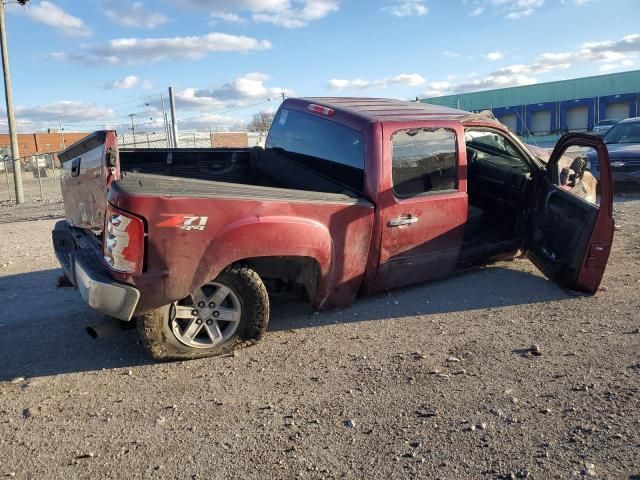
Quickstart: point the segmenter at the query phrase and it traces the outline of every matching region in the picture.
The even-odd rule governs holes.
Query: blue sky
[[[140,129],[158,130],[160,95],[171,84],[176,88],[180,129],[238,129],[256,111],[278,108],[280,94],[307,96],[375,96],[411,98],[542,82],[640,68],[640,0],[144,0],[34,0],[27,9],[11,4],[6,12],[15,106],[22,133],[56,127],[60,115],[66,131],[89,131],[109,126],[123,130],[134,112]]]

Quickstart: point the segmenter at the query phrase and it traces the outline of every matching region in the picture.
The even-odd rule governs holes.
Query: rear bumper
[[[104,272],[104,268],[100,260],[100,249],[95,240],[82,230],[71,227],[65,221],[61,221],[56,224],[52,233],[52,237],[55,253],[65,273],[78,290],[85,301],[93,310],[128,322],[132,317],[140,297],[140,292],[134,287],[115,281]]]

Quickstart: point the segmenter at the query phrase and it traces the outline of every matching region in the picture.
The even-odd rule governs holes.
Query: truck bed
[[[293,189],[210,180],[169,176],[147,173],[128,172],[123,175],[121,179],[112,185],[122,193],[132,195],[175,197],[226,198],[232,199],[271,200],[312,203],[329,203],[373,205],[365,199],[344,193],[334,193]]]
[[[340,182],[341,176],[357,174],[357,172],[331,171],[314,169],[313,159],[291,159],[284,153],[258,148],[238,149],[144,149],[119,151],[119,161],[123,188],[133,189],[140,194],[156,194],[190,196],[206,196],[211,194],[211,181],[215,182],[215,195],[243,196],[249,198],[275,198],[291,200],[297,199],[322,201],[326,200],[333,201],[358,197],[358,193],[349,188],[347,182]],[[332,164],[323,160],[322,165]]]

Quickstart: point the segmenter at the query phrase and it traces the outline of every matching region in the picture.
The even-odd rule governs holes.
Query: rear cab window
[[[455,131],[443,128],[418,128],[396,131],[392,138],[392,172],[393,190],[396,197],[403,198],[418,196],[428,194],[453,192],[458,190],[458,160]]]
[[[266,143],[266,147],[284,155],[300,164],[325,176],[357,192],[362,192],[364,184],[365,154],[365,142],[364,137],[360,132],[330,120],[311,114],[289,109],[281,108],[273,122]]]

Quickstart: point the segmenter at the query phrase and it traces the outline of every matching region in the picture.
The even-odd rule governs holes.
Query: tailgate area
[[[65,273],[69,279],[78,290],[85,301],[94,311],[126,321],[130,321],[140,298],[140,292],[132,286],[115,281],[105,273],[105,268],[101,260],[102,251],[99,244],[87,233],[80,229],[69,226],[66,221],[61,221],[56,224],[52,233],[52,237],[55,253]]]

